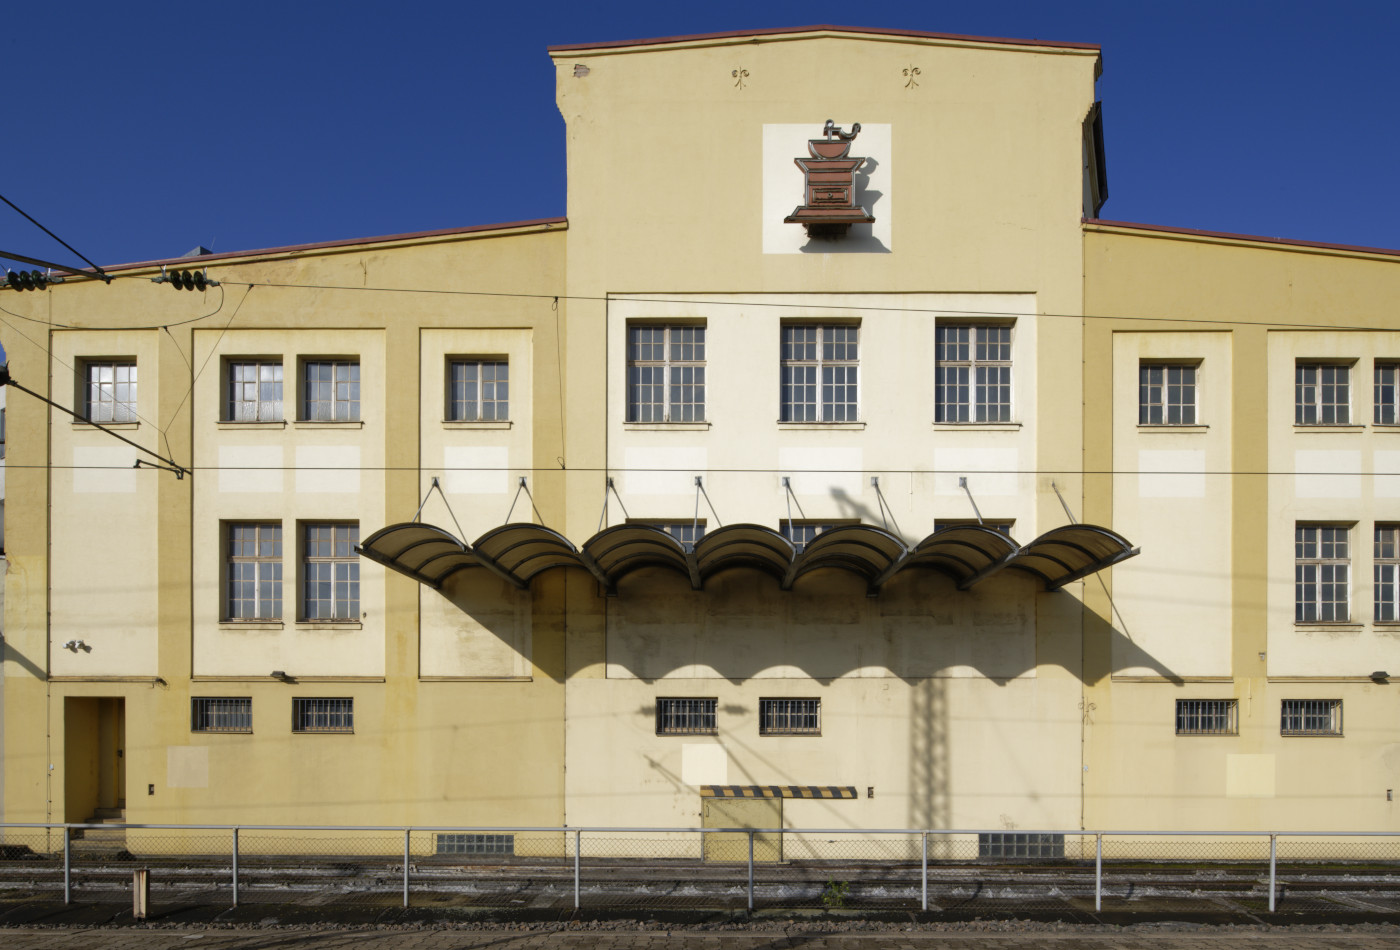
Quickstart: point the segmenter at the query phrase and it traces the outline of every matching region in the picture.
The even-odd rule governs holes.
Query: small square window
[[[658,698],[656,709],[656,735],[717,735],[717,698],[689,698],[669,697]]]
[[[762,698],[760,702],[760,735],[771,736],[798,735],[812,736],[821,734],[820,698]]]
[[[1295,425],[1350,425],[1350,366],[1342,363],[1314,362],[1298,361],[1295,366]]]
[[[1195,425],[1197,421],[1197,366],[1193,364],[1175,364],[1141,363],[1139,369],[1139,425]]]
[[[1219,700],[1176,700],[1176,735],[1217,736],[1232,736],[1238,734],[1238,701],[1234,699]]]
[[[307,360],[303,365],[304,376],[302,416],[303,421],[336,422],[360,421],[360,363],[353,360]]]
[[[84,383],[82,397],[84,416],[87,421],[101,423],[137,423],[137,363],[133,360],[83,360],[82,365]]]
[[[1281,736],[1342,736],[1342,701],[1337,699],[1309,700],[1287,699],[1281,703]]]
[[[193,697],[191,701],[191,732],[252,733],[252,701],[250,697]]]
[[[293,698],[293,733],[353,733],[353,698]]]
[[[227,398],[225,406],[224,420],[234,422],[280,422],[284,419],[283,406],[283,363],[279,360],[239,360],[227,361]]]
[[[509,368],[506,360],[453,358],[448,365],[447,419],[451,421],[509,421]]]

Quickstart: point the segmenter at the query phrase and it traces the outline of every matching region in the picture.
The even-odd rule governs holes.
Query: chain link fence
[[[134,869],[148,869],[152,902],[169,904],[276,903],[559,911],[717,910],[922,911],[960,916],[1078,913],[1189,901],[1250,913],[1287,908],[1400,913],[1400,833],[1248,833],[854,830],[713,828],[676,829],[82,825],[0,824],[0,894],[5,899],[62,899],[65,903],[125,901],[131,893]]]

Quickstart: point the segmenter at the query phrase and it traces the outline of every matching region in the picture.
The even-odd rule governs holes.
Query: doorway
[[[120,817],[126,805],[125,730],[124,699],[119,697],[66,697],[64,701],[64,821],[75,823],[98,817]]]

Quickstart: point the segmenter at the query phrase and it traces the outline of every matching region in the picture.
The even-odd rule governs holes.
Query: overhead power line
[[[97,277],[109,284],[112,279],[101,268],[23,210],[1,194],[0,199],[36,226],[92,267]],[[27,261],[31,263],[40,263],[40,266],[54,266],[79,276],[93,276],[83,272],[73,270],[62,265],[46,265],[41,262]]]

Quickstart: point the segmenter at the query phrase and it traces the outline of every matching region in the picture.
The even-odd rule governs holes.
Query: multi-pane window
[[[1167,364],[1141,363],[1139,369],[1139,425],[1196,425],[1197,366],[1189,364]]]
[[[293,698],[293,733],[353,733],[353,698]]]
[[[85,387],[83,400],[85,418],[89,421],[101,423],[124,423],[137,421],[137,364],[133,361],[95,361],[84,361]]]
[[[509,419],[509,384],[508,363],[504,360],[454,359],[449,362],[447,416],[449,421],[505,421]]]
[[[821,735],[820,707],[820,698],[762,698],[760,702],[760,735]]]
[[[705,532],[705,522],[686,521],[684,522],[652,522],[652,526],[666,532],[689,549],[702,538]]]
[[[231,620],[279,620],[282,615],[282,526],[278,523],[230,523],[227,527],[227,617]]]
[[[1297,524],[1295,528],[1295,622],[1320,622],[1347,621],[1349,617],[1349,528],[1344,526]]]
[[[360,417],[360,366],[358,360],[309,360],[303,364],[304,380],[303,420],[310,421],[341,422],[358,421]]]
[[[281,361],[238,360],[228,362],[228,396],[224,419],[235,422],[279,422],[283,420],[283,365]]]
[[[987,422],[1011,422],[1011,326],[946,324],[935,328],[935,421],[942,423]]]
[[[1306,700],[1298,699],[1282,700],[1280,733],[1285,736],[1342,736],[1342,701],[1338,699]]]
[[[458,854],[514,856],[515,835],[511,834],[493,834],[452,833],[435,835],[435,854]]]
[[[248,733],[252,731],[252,700],[248,697],[192,697],[191,702],[191,731],[199,732]]]
[[[1217,700],[1176,700],[1176,735],[1236,735],[1238,731],[1238,701],[1234,699]]]
[[[858,422],[858,367],[859,327],[854,325],[786,324],[781,328],[781,422]]]
[[[1048,833],[995,832],[978,834],[979,859],[1051,859],[1058,860],[1064,858],[1064,835],[1060,833]]]
[[[821,533],[836,526],[830,523],[805,522],[799,521],[795,522],[784,520],[780,527],[782,536],[792,543],[796,554],[801,554],[810,543]]]
[[[1373,583],[1374,595],[1374,620],[1378,622],[1400,622],[1400,525],[1376,525],[1374,531]]]
[[[1295,425],[1345,425],[1350,423],[1349,364],[1298,362],[1295,367]]]
[[[630,325],[627,331],[627,421],[646,423],[677,422],[702,422],[705,418],[705,327],[694,325],[657,326],[653,325]]]
[[[717,733],[717,698],[680,698],[658,698],[656,709],[656,735],[711,735]]]
[[[360,619],[359,596],[359,558],[355,551],[358,540],[358,523],[304,524],[303,546],[303,619],[308,620],[356,620]]]
[[[1400,363],[1376,361],[1374,368],[1374,423],[1380,425],[1391,425],[1400,424]]]

